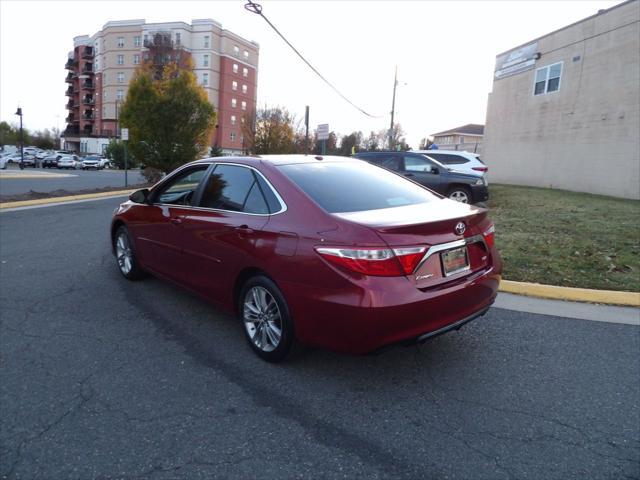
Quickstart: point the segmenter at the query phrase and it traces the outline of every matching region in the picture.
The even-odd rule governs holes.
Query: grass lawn
[[[510,280],[599,289],[640,291],[640,201],[619,199],[589,194],[550,189],[492,184],[490,188],[490,216],[494,221],[496,229],[496,243],[504,262],[503,278]]]

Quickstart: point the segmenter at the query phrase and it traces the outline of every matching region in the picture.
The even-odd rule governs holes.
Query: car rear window
[[[282,172],[317,203],[321,208],[330,213],[339,213],[375,210],[430,202],[439,198],[424,188],[393,173],[365,162],[344,161],[344,163],[336,162],[295,164],[279,166]]]

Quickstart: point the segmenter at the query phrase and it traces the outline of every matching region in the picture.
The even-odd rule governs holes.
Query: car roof
[[[281,155],[267,155],[245,156],[211,157],[198,160],[193,164],[202,163],[209,163],[213,162],[224,163],[233,163],[233,162],[245,164],[251,166],[256,166],[264,163],[276,166],[295,164],[310,164],[322,162],[360,162],[361,160],[343,156],[319,155],[289,154],[283,154]]]
[[[437,154],[437,153],[449,155],[464,155],[479,156],[479,154],[471,152],[465,150],[459,151],[461,150],[448,150],[435,149],[431,150],[411,150],[414,152],[419,153],[423,153],[428,155],[430,153]]]

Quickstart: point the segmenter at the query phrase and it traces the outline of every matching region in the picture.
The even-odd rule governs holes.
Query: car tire
[[[251,278],[245,283],[239,295],[238,312],[245,336],[252,350],[262,359],[269,362],[280,362],[299,349],[299,345],[295,338],[293,321],[286,301],[281,291],[273,281],[266,276],[260,275]]]
[[[118,268],[121,274],[129,280],[134,281],[143,279],[147,276],[146,272],[141,268],[137,260],[135,250],[131,236],[126,226],[121,225],[117,230],[113,238],[113,251],[115,255]]]
[[[470,204],[472,201],[471,192],[468,187],[460,186],[454,186],[448,191],[447,196],[449,199],[463,203]]]

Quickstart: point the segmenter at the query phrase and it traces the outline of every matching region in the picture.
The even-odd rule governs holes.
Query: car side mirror
[[[144,204],[148,203],[149,189],[144,189],[138,190],[132,193],[129,197],[130,200],[135,203]]]

